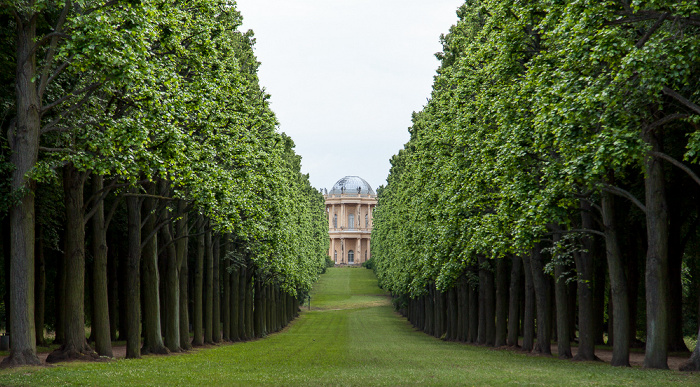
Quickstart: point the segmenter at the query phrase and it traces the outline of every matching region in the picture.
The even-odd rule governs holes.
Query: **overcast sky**
[[[257,40],[256,55],[262,64],[259,71],[260,82],[271,96],[272,107],[280,123],[280,130],[291,136],[296,145],[296,152],[302,156],[302,171],[309,174],[313,187],[330,189],[335,182],[346,175],[357,175],[367,180],[374,189],[386,183],[391,156],[397,153],[410,138],[407,129],[411,124],[411,112],[421,110],[430,94],[433,78],[439,63],[433,55],[441,50],[440,35],[457,21],[456,10],[465,0],[237,0],[238,8],[244,19],[242,30],[253,29]]]

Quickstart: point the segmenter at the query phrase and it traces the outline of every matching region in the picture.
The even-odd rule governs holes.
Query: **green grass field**
[[[119,360],[103,363],[68,363],[53,367],[0,370],[0,385],[307,385],[497,385],[508,384],[589,385],[700,385],[700,375],[683,374],[676,371],[652,371],[614,368],[602,363],[578,363],[441,341],[414,330],[408,322],[393,312],[389,299],[376,285],[372,271],[358,268],[331,268],[323,275],[312,293],[311,312],[305,307],[301,317],[284,331],[261,340],[200,350],[189,354],[166,356],[148,356],[138,360]]]

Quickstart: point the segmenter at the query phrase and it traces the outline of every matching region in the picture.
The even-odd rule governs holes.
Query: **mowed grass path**
[[[700,374],[691,375],[670,371],[652,371],[614,368],[601,363],[578,363],[441,341],[414,330],[407,321],[394,313],[387,295],[376,286],[376,279],[371,271],[358,268],[332,268],[322,276],[312,293],[311,312],[305,307],[301,317],[283,332],[261,340],[200,350],[190,354],[170,356],[149,356],[139,360],[120,360],[103,363],[70,363],[48,368],[29,368],[0,371],[0,385],[302,385],[500,385],[504,384],[595,385],[700,385]]]

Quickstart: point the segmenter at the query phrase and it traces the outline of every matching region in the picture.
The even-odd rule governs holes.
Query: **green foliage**
[[[375,268],[373,258],[370,258],[370,259],[362,263],[362,267],[363,267],[370,270],[374,270]]]
[[[699,67],[700,32],[685,15],[698,15],[698,5],[685,2],[634,2],[630,9],[619,2],[580,1],[546,1],[518,2],[495,0],[469,0],[458,11],[459,20],[442,39],[443,52],[437,55],[441,61],[428,104],[413,116],[410,141],[392,159],[388,183],[378,195],[373,234],[373,259],[380,285],[395,294],[421,295],[433,281],[440,290],[451,288],[457,279],[474,267],[478,254],[493,258],[530,252],[536,242],[548,242],[554,229],[575,230],[580,221],[579,199],[598,202],[600,189],[608,183],[637,193],[644,176],[643,162],[649,149],[643,131],[664,129],[667,156],[695,164],[700,113],[697,74]],[[556,263],[581,248],[580,237],[567,242],[568,248],[554,249]]]

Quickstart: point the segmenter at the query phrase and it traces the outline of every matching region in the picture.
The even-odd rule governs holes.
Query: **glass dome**
[[[375,193],[369,184],[365,180],[360,177],[356,176],[346,176],[335,183],[329,194],[333,195],[346,194],[358,194],[356,193],[375,195]]]

